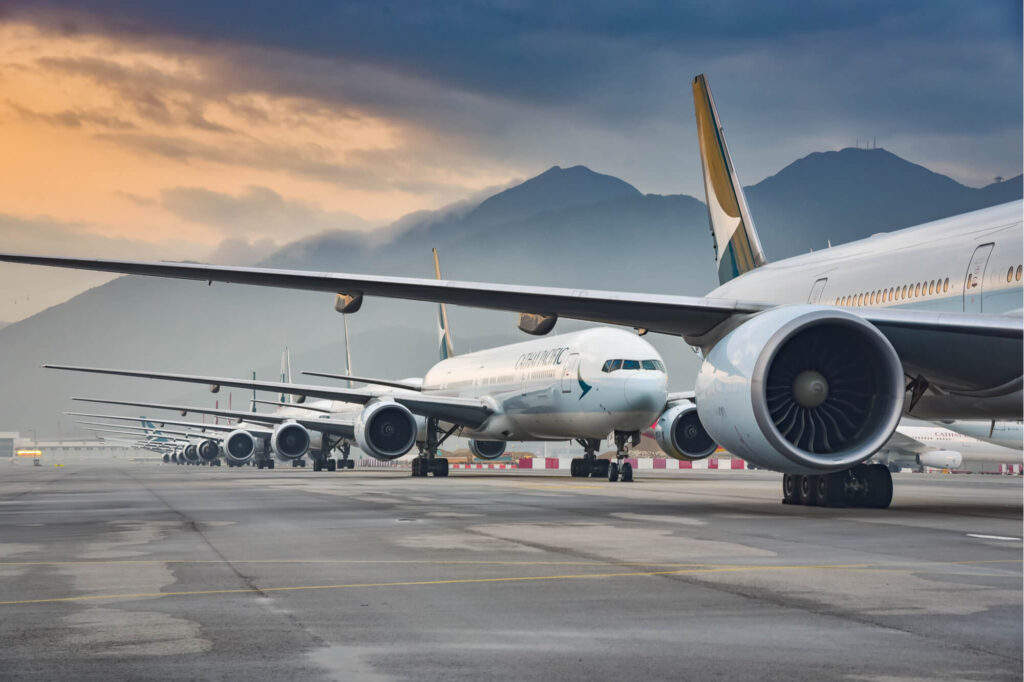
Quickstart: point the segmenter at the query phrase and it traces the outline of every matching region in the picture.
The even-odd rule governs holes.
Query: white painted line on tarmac
[[[1021,542],[1022,538],[1017,537],[1003,536],[994,535],[976,534],[968,533],[967,536],[982,539],[986,539],[1006,541],[1012,541]]]

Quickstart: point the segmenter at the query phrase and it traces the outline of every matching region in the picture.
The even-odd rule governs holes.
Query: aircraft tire
[[[892,501],[893,487],[891,473],[885,465],[870,465],[865,472],[865,477],[868,488],[868,494],[864,506],[877,509],[885,509],[889,507]]]
[[[449,474],[449,464],[447,458],[435,458],[433,465],[433,473],[435,477],[447,477]]]
[[[608,460],[597,460],[593,463],[590,475],[595,478],[608,478],[610,461]]]
[[[345,461],[346,467],[344,468],[351,469],[349,470],[354,469],[354,460],[347,460]]]
[[[616,482],[619,477],[619,466],[617,462],[610,462],[609,464],[607,477],[609,482]]]
[[[799,483],[797,475],[789,474],[784,474],[782,481],[783,495],[783,504],[799,504],[800,502],[798,495],[799,491]]]
[[[266,465],[268,469],[274,469],[275,467],[275,463],[273,460],[269,460]]]
[[[800,488],[799,495],[803,505],[808,506],[818,506],[819,502],[817,489],[819,476],[810,475],[800,476],[799,484]]]
[[[633,467],[629,462],[625,462],[621,468],[621,482],[633,482]]]
[[[334,472],[337,468],[337,464],[336,460],[332,459],[328,459],[326,462],[328,472]]]
[[[847,502],[843,477],[846,472],[839,472],[818,476],[817,485],[817,496],[818,504],[823,507],[830,507],[835,508],[847,506]]]
[[[318,472],[322,470],[323,466],[323,462],[320,460],[314,460],[313,465],[313,470],[314,472]]]

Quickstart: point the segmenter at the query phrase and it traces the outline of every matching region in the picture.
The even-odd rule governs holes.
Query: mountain
[[[0,329],[2,329],[10,325],[12,323],[0,321]]]
[[[746,190],[751,212],[768,259],[778,259],[817,249],[863,237],[982,208],[1021,197],[1021,177],[979,189],[971,188],[882,149],[845,148],[839,151],[810,154]]]
[[[329,232],[285,246],[263,264],[273,267],[433,277],[430,247],[438,247],[444,274],[447,278],[641,292],[702,294],[717,285],[705,205],[694,197],[645,195],[621,180],[578,166],[554,169],[482,200],[409,216],[373,237]],[[343,370],[342,323],[329,294],[125,276],[0,330],[0,368],[6,390],[0,396],[0,429],[66,436],[72,421],[60,412],[84,407],[67,399],[74,395],[213,404],[214,400],[245,407],[249,397],[239,390],[214,395],[178,385],[41,370],[38,365],[48,362],[243,376],[277,377],[282,347],[291,347],[294,368],[337,372]],[[974,190],[883,150],[847,149],[804,157],[747,190],[753,216],[769,258],[776,259],[817,248],[1020,197],[1021,177]],[[360,312],[348,318],[356,373],[395,378],[421,375],[436,359],[436,306],[368,298]],[[457,353],[525,339],[513,314],[453,308],[449,312]],[[690,388],[699,360],[678,337],[650,336],[667,362],[674,391]],[[557,323],[561,332],[585,326],[568,320]]]

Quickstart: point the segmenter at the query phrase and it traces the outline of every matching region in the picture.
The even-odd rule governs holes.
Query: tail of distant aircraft
[[[731,160],[711,93],[704,75],[698,75],[693,82],[695,109],[706,198],[710,224],[715,246],[720,283],[724,283],[763,264],[766,260],[751,217],[744,194]]]
[[[439,335],[439,343],[440,359],[444,360],[454,356],[453,345],[448,320],[446,304],[440,303],[438,313]],[[437,249],[433,248],[433,253],[436,277],[438,280],[442,280],[439,264]]]
[[[291,383],[291,377],[290,354],[289,350],[286,346],[282,354],[281,362],[280,379],[283,384]],[[283,403],[292,402],[291,395],[282,392],[279,396],[279,402]]]
[[[170,439],[162,435],[152,421],[145,420],[140,423],[145,430],[146,442],[151,444],[160,443],[169,443]]]

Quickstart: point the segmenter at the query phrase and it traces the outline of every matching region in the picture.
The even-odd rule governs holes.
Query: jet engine
[[[709,435],[726,450],[758,466],[790,474],[819,474],[847,469],[869,458],[888,441],[900,419],[904,402],[903,369],[898,356],[886,337],[867,321],[847,311],[811,305],[778,307],[756,315],[723,337],[707,354],[695,386],[698,414]]]
[[[486,460],[493,460],[499,458],[505,453],[507,444],[505,441],[496,441],[474,440],[469,440],[469,449],[475,457]]]
[[[199,457],[196,446],[190,443],[184,446],[182,453],[185,459],[189,463],[199,463]]]
[[[217,441],[210,439],[201,441],[196,447],[198,455],[203,461],[210,462],[218,458],[220,451],[220,447]]]
[[[954,469],[960,468],[963,462],[963,458],[961,452],[952,451],[936,450],[918,454],[916,458],[918,464],[922,466],[935,468]]]
[[[162,460],[165,464],[170,462],[170,455],[166,453],[162,455]]]
[[[297,460],[309,451],[312,438],[309,431],[303,425],[293,422],[277,425],[271,438],[271,447],[281,460]]]
[[[233,464],[243,464],[247,462],[254,456],[256,448],[256,440],[249,432],[243,429],[238,429],[228,434],[224,441],[224,450],[226,458]]]
[[[386,461],[398,458],[407,453],[415,443],[418,430],[417,420],[406,407],[391,401],[383,401],[369,404],[361,413],[354,426],[355,439],[361,450],[377,459]]]
[[[666,454],[678,460],[691,461],[700,460],[708,457],[716,450],[717,444],[711,437],[700,421],[696,405],[689,401],[682,401],[671,406],[662,413],[654,427],[655,440]]]

